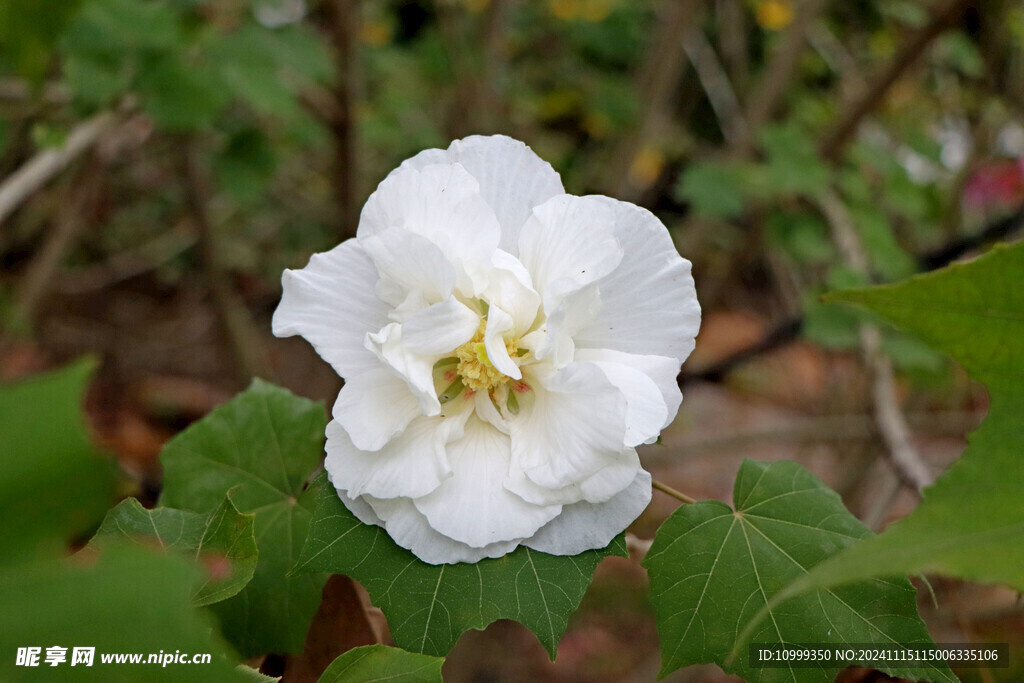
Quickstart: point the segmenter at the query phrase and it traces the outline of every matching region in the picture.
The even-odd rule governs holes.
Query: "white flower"
[[[305,269],[283,273],[283,298],[272,323],[276,336],[303,335],[346,381],[327,427],[326,468],[342,500],[362,521],[383,526],[396,542],[430,564],[469,562],[505,554],[520,545],[563,556],[605,546],[644,510],[651,497],[651,476],[641,468],[634,446],[653,442],[674,417],[681,401],[675,375],[693,347],[701,316],[688,263],[677,254],[664,224],[643,208],[601,196],[567,196],[555,171],[522,143],[503,136],[473,137],[453,142],[447,150],[429,149],[404,162],[379,185],[362,210],[357,236],[326,253],[314,255]]]

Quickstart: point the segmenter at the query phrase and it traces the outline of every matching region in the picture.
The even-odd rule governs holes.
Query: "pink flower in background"
[[[505,554],[520,545],[563,556],[605,546],[644,510],[651,496],[650,477],[641,467],[634,447],[653,442],[674,417],[681,401],[675,375],[693,348],[701,317],[688,262],[678,255],[663,223],[643,208],[601,196],[567,196],[555,171],[522,143],[503,136],[473,137],[453,142],[447,150],[429,149],[404,162],[381,183],[364,206],[356,237],[312,259],[305,269],[284,271],[284,295],[272,323],[276,336],[303,335],[346,381],[327,429],[326,468],[344,503],[364,522],[383,526],[395,541],[429,563],[471,562]]]

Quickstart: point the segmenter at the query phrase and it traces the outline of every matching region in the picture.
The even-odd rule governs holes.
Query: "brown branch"
[[[788,85],[796,74],[800,58],[806,46],[809,27],[817,20],[825,5],[824,0],[805,0],[796,10],[796,18],[783,35],[778,48],[774,50],[763,70],[763,74],[748,98],[744,116],[747,123],[747,136],[741,138],[734,153],[742,155],[748,153],[754,144],[754,137],[763,124],[770,120],[780,105]]]
[[[874,79],[862,95],[841,114],[837,123],[829,134],[825,136],[819,148],[821,156],[828,161],[835,162],[840,159],[845,148],[856,132],[862,120],[878,107],[891,87],[923,54],[928,46],[949,27],[953,26],[969,0],[942,0],[934,9],[928,24],[914,34],[902,47],[887,68]]]
[[[625,200],[636,199],[639,191],[630,181],[629,170],[636,155],[655,138],[659,128],[663,125],[674,94],[687,62],[682,44],[679,38],[693,22],[703,0],[666,0],[660,5],[656,32],[647,50],[645,58],[635,74],[636,97],[641,107],[631,133],[623,137],[613,153],[610,166],[612,174],[607,183],[611,195]]]
[[[185,183],[185,204],[196,229],[202,268],[206,281],[218,310],[221,323],[233,350],[232,355],[239,379],[246,383],[253,377],[258,376],[271,380],[275,377],[259,333],[254,324],[244,302],[232,286],[229,276],[221,264],[215,229],[208,210],[210,185],[199,156],[199,149],[194,141],[189,141],[182,149],[182,171]]]
[[[894,372],[891,362],[882,349],[880,332],[876,326],[863,322],[860,327],[860,342],[863,355],[871,380],[871,393],[874,410],[874,416],[883,440],[887,447],[888,461],[905,485],[918,491],[931,484],[933,478],[926,465],[910,442],[910,430],[898,402]],[[819,204],[831,228],[834,241],[847,265],[864,276],[869,273],[869,263],[861,244],[853,221],[841,199],[834,192],[827,192],[821,198]]]
[[[736,144],[741,140],[750,138],[749,131],[735,92],[724,68],[719,61],[714,49],[699,27],[691,26],[683,35],[682,41],[684,49],[697,74],[699,80],[718,119],[723,136],[730,144]]]
[[[340,241],[355,235],[359,217],[359,163],[356,103],[360,88],[360,75],[358,55],[358,33],[360,22],[360,0],[331,0],[325,4],[328,15],[328,27],[335,52],[337,76],[329,125],[334,141],[335,153],[332,174],[335,195],[338,206],[338,216],[335,232]]]
[[[70,133],[62,146],[41,151],[8,177],[0,186],[0,225],[4,222],[22,203],[68,166],[74,159],[90,148],[113,126],[117,119],[113,112],[107,111],[96,115],[76,126]]]
[[[77,171],[71,180],[68,195],[60,204],[53,220],[53,227],[42,247],[30,262],[20,282],[15,302],[16,320],[19,326],[28,327],[32,325],[38,306],[52,288],[55,277],[67,254],[75,244],[88,222],[86,218],[91,212],[89,206],[94,206],[99,193],[99,183],[103,176],[102,170],[94,168],[84,168]]]

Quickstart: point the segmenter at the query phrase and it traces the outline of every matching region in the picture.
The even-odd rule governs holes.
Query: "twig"
[[[695,499],[657,480],[652,479],[652,488],[668,495],[686,504],[693,504],[697,502]]]
[[[27,199],[68,166],[70,162],[92,146],[111,128],[117,119],[116,115],[109,110],[96,115],[73,128],[62,147],[43,150],[36,155],[8,177],[0,186],[0,225]]]
[[[777,425],[734,432],[722,432],[709,437],[693,438],[658,449],[644,451],[643,460],[646,465],[668,462],[677,462],[681,459],[715,455],[724,452],[746,450],[753,446],[762,446],[766,444],[808,444],[873,439],[881,433],[872,415],[857,413],[842,415],[825,415],[790,419]],[[917,432],[933,435],[961,435],[976,427],[983,417],[979,414],[959,411],[945,411],[936,413],[913,413],[906,415],[908,424]]]
[[[821,156],[828,161],[834,162],[840,159],[847,144],[853,136],[862,120],[879,105],[890,88],[910,67],[914,65],[930,43],[934,40],[953,24],[969,0],[943,0],[932,13],[932,17],[927,25],[913,35],[903,46],[886,69],[874,79],[863,94],[848,107],[830,133],[823,140],[819,149]]]
[[[683,34],[682,43],[685,51],[694,68],[720,124],[723,135],[730,144],[736,144],[739,140],[749,138],[749,133],[735,92],[727,74],[718,59],[713,47],[708,41],[699,27],[692,26]]]
[[[196,228],[203,271],[218,310],[225,331],[234,351],[239,377],[244,383],[256,375],[273,381],[275,377],[259,335],[243,302],[232,286],[228,276],[221,264],[213,226],[208,211],[209,186],[200,162],[195,143],[189,142],[183,149],[183,172],[186,185],[185,202]]]
[[[32,324],[38,306],[52,285],[55,276],[67,253],[75,243],[87,223],[85,216],[91,213],[86,209],[95,199],[97,182],[104,175],[96,169],[83,169],[75,172],[72,184],[73,188],[67,200],[61,203],[53,220],[53,228],[42,247],[30,262],[20,282],[15,304],[18,324],[27,326]]]
[[[341,241],[355,235],[359,217],[358,181],[359,173],[358,135],[356,121],[356,101],[359,93],[360,77],[358,58],[358,34],[360,18],[360,0],[331,0],[326,7],[329,18],[329,29],[334,47],[338,79],[334,91],[334,105],[330,124],[335,146],[335,156],[333,170],[334,189],[339,210],[336,234]]]
[[[637,84],[636,94],[640,109],[637,120],[631,133],[623,137],[613,154],[610,167],[614,174],[609,180],[611,195],[625,199],[636,199],[639,190],[630,182],[629,170],[632,162],[638,152],[651,142],[663,121],[687,62],[679,36],[693,23],[693,17],[704,0],[665,0],[660,6],[656,33],[637,72],[634,80]]]
[[[876,326],[865,323],[860,325],[860,342],[863,355],[870,375],[874,415],[887,450],[890,463],[904,484],[919,492],[931,483],[934,478],[910,441],[910,431],[897,399],[894,373],[890,360],[882,349],[880,332]],[[869,263],[859,241],[855,226],[841,199],[834,192],[826,192],[820,199],[820,206],[831,228],[834,240],[843,258],[851,268],[863,274],[868,274]]]
[[[736,152],[746,153],[754,143],[754,137],[763,124],[771,119],[782,100],[788,85],[796,73],[800,57],[806,46],[808,29],[820,14],[824,6],[824,0],[804,0],[796,10],[795,19],[783,35],[779,46],[772,54],[763,70],[763,74],[750,94],[744,115],[747,125],[748,135],[739,139]]]

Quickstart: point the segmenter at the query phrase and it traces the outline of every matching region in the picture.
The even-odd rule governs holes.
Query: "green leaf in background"
[[[444,662],[443,658],[407,652],[400,649],[379,645],[370,645],[351,649],[335,659],[319,678],[319,683],[364,683],[368,681],[387,681],[391,683],[442,683],[441,669]]]
[[[50,64],[53,48],[65,27],[78,11],[82,0],[4,0],[0,5],[0,57],[10,62],[25,79],[37,84],[42,81]]]
[[[132,541],[144,546],[178,553],[195,561],[203,571],[193,590],[192,599],[196,605],[210,604],[234,596],[250,581],[256,568],[258,553],[253,531],[253,516],[240,514],[227,496],[209,515],[168,508],[146,509],[134,498],[126,499],[108,513],[89,546],[99,550],[115,542]]]
[[[260,553],[254,577],[239,594],[212,607],[221,620],[225,635],[246,657],[268,652],[296,652],[301,650],[308,626],[320,602],[324,575],[287,576],[305,540],[312,509],[312,494],[303,484],[321,461],[326,418],[322,405],[295,396],[285,390],[256,379],[249,389],[215,410],[170,441],[160,455],[164,470],[163,505],[202,513],[220,504],[230,489],[232,501],[241,512],[255,514],[255,534]]]
[[[189,132],[211,125],[222,109],[229,103],[231,94],[218,74],[210,64],[200,61],[189,63],[175,55],[168,55],[161,58],[146,69],[144,78],[140,79],[137,86],[145,110],[160,126],[169,131]]]
[[[225,656],[227,649],[208,614],[194,607],[189,599],[195,580],[195,569],[179,558],[155,554],[139,548],[112,545],[94,562],[77,561],[80,556],[63,561],[34,562],[0,568],[0,614],[4,614],[4,626],[0,631],[0,679],[10,681],[57,680],[88,681],[176,681],[189,680],[222,681],[247,680]],[[161,653],[212,654],[209,664],[102,664],[101,654],[140,653],[145,657]],[[39,667],[16,666],[16,651],[25,647],[40,647]],[[95,647],[93,666],[71,665],[74,647]],[[66,661],[54,667],[45,664],[46,649],[55,646],[66,648]]]
[[[759,176],[761,181],[758,190],[764,196],[796,194],[815,196],[823,192],[828,188],[831,177],[831,169],[820,159],[811,136],[800,125],[793,123],[765,125],[759,134],[759,140],[768,162]]]
[[[871,533],[846,510],[837,494],[795,462],[768,463],[745,460],[738,473],[734,491],[735,512],[721,501],[705,501],[680,507],[660,528],[643,562],[648,569],[662,652],[662,677],[682,666],[700,663],[715,663],[749,681],[832,681],[841,667],[824,661],[820,668],[780,669],[750,667],[745,650],[730,660],[741,630],[775,593],[819,562]],[[784,643],[931,643],[928,631],[916,612],[916,591],[906,578],[869,580],[834,590],[821,590],[772,610],[746,642]],[[890,671],[916,680],[957,681],[949,670],[926,667]]]
[[[832,294],[827,299],[862,305],[955,357],[973,377],[987,384],[991,402],[988,415],[978,430],[969,435],[967,451],[925,492],[922,502],[910,515],[888,527],[882,534],[865,539],[820,565],[785,590],[782,597],[884,575],[930,572],[986,583],[1003,583],[1024,591],[1024,404],[1024,244],[998,247],[971,262],[956,265],[897,284]]]
[[[553,659],[570,615],[576,610],[600,560],[609,555],[627,555],[621,535],[605,548],[570,557],[549,555],[522,547],[503,557],[483,560],[475,564],[431,565],[423,562],[409,551],[396,545],[382,528],[361,523],[344,505],[324,473],[313,483],[318,492],[316,512],[295,572],[320,571],[344,574],[360,582],[387,617],[395,643],[409,651],[445,656],[462,633],[470,629],[481,629],[501,618],[517,620],[536,634]]]
[[[679,199],[690,203],[696,212],[710,218],[728,219],[737,217],[743,212],[745,204],[743,171],[738,166],[712,162],[698,162],[690,165],[682,175],[675,190],[675,195]]]
[[[218,185],[234,197],[237,201],[244,202],[260,197],[276,169],[276,160],[272,146],[264,133],[256,128],[245,128],[232,135],[224,149],[218,156],[215,163],[215,168]]]
[[[94,368],[93,361],[80,361],[63,369],[15,383],[0,386],[0,432],[3,436],[3,464],[0,476],[0,518],[7,521],[0,526],[0,564],[43,549],[59,554],[74,534],[82,533],[99,520],[113,499],[114,479],[110,464],[97,455],[90,443],[81,416],[85,388]]]

